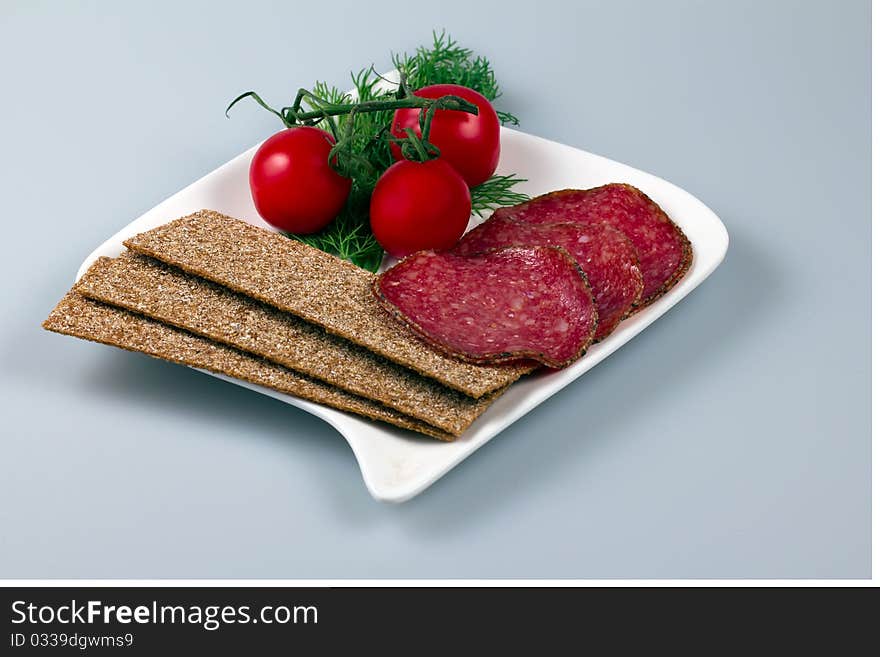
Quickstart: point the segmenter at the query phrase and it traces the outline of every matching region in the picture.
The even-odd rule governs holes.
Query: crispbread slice
[[[458,436],[489,406],[498,393],[492,393],[477,400],[391,362],[301,319],[142,255],[128,252],[115,259],[99,258],[83,276],[74,289],[84,296],[129,310],[259,356],[352,393],[378,402]]]
[[[127,247],[301,317],[393,361],[476,398],[508,385],[535,367],[531,364],[485,366],[469,364],[439,353],[385,312],[370,291],[374,275],[336,257],[279,234],[268,231],[210,210],[202,210],[126,240]]]
[[[47,330],[146,354],[167,361],[199,368],[230,376],[338,409],[381,421],[446,441],[453,440],[455,436],[378,404],[309,378],[267,361],[135,314],[88,299],[71,290],[58,304],[42,325]]]

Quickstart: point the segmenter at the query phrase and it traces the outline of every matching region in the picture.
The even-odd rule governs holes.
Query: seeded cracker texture
[[[482,366],[465,363],[435,350],[384,311],[371,292],[374,275],[336,257],[299,242],[210,210],[202,210],[124,241],[129,249],[152,257],[298,316],[408,368],[476,398],[505,387],[536,367],[532,364]]]
[[[256,355],[371,400],[375,401],[459,436],[490,404],[499,393],[491,393],[478,400],[445,387],[325,331],[316,325],[142,255],[128,252],[115,259],[99,258],[77,283],[76,291],[86,297],[128,310]]]
[[[414,431],[442,440],[453,440],[454,436],[413,418],[408,417],[383,406],[298,374],[292,371],[264,360],[140,316],[87,299],[72,291],[62,299],[42,325],[47,330],[146,354],[164,360],[230,376],[314,402]]]

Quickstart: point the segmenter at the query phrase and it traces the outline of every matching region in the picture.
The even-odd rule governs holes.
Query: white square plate
[[[358,462],[367,488],[376,500],[399,503],[415,496],[512,423],[583,374],[638,334],[700,284],[723,261],[728,245],[728,234],[722,222],[709,208],[687,192],[655,176],[593,154],[504,127],[502,131],[502,154],[498,174],[515,173],[529,180],[520,189],[532,196],[563,188],[589,188],[611,182],[627,182],[646,192],[680,225],[692,242],[694,257],[692,269],[669,293],[645,310],[620,324],[608,338],[591,348],[583,358],[564,370],[533,375],[516,383],[456,441],[447,444],[228,377],[219,377],[298,407],[327,421],[347,439]],[[90,254],[78,271],[78,279],[98,256],[116,256],[122,252],[124,239],[205,207],[266,227],[254,208],[248,186],[248,168],[256,146],[167,199],[119,231]],[[472,217],[471,227],[480,221]]]

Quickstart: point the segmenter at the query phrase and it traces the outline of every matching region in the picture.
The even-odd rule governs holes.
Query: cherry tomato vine
[[[353,148],[355,119],[358,115],[377,112],[388,112],[403,109],[419,109],[419,132],[408,128],[402,138],[377,133],[376,138],[386,138],[389,142],[397,144],[403,154],[404,158],[420,162],[439,157],[440,151],[430,140],[431,125],[438,110],[460,111],[476,115],[479,111],[477,105],[454,95],[445,95],[438,98],[426,98],[415,95],[406,83],[406,74],[400,70],[400,82],[394,98],[342,103],[328,102],[307,89],[300,87],[292,105],[278,110],[270,106],[254,91],[245,92],[234,99],[226,109],[227,116],[230,109],[244,98],[251,98],[261,106],[279,117],[286,127],[327,125],[335,141],[328,158],[331,166],[342,176],[352,178],[357,174],[353,169],[355,162],[372,166],[366,158],[360,158]],[[347,115],[342,130],[330,117]],[[305,99],[311,100],[318,109],[304,109],[302,105]]]
[[[476,91],[490,101],[501,95],[491,67],[485,58],[477,57],[441,32],[435,33],[433,46],[417,49],[414,55],[393,55],[392,59],[399,73],[399,82],[389,91],[388,82],[371,67],[351,76],[356,88],[353,97],[323,83],[317,83],[314,89],[299,88],[292,104],[277,111],[252,90],[241,94],[228,105],[227,112],[243,99],[249,98],[278,117],[286,128],[312,127],[324,130],[329,149],[326,153],[328,168],[351,181],[350,194],[341,212],[327,227],[314,234],[289,234],[294,238],[339,256],[374,272],[381,262],[383,251],[370,228],[370,198],[380,176],[400,157],[417,163],[439,158],[442,150],[431,141],[431,129],[439,110],[478,116],[480,110],[476,104],[452,93],[436,98],[427,98],[416,94],[424,87],[433,84],[460,84]],[[470,189],[473,212],[482,213],[500,205],[514,204],[527,198],[513,188],[522,180],[513,175],[493,176]],[[391,131],[392,118],[406,111],[418,115],[418,122],[409,121],[404,129]],[[516,123],[515,117],[499,111],[494,122]]]

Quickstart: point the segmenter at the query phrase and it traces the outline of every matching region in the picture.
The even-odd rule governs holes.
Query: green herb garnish
[[[434,33],[432,48],[419,47],[413,56],[392,54],[392,61],[396,69],[406,74],[410,86],[415,89],[434,84],[457,84],[468,87],[478,92],[494,103],[501,95],[494,71],[486,57],[475,56],[472,50],[461,46],[444,31]],[[495,109],[502,124],[519,125],[518,119],[510,113],[501,112]]]
[[[471,188],[471,196],[472,212],[482,217],[500,206],[507,206],[514,205],[528,201],[530,197],[522,192],[518,192],[513,189],[518,183],[526,182],[526,179],[518,178],[513,174],[504,176],[494,175],[482,184]]]

